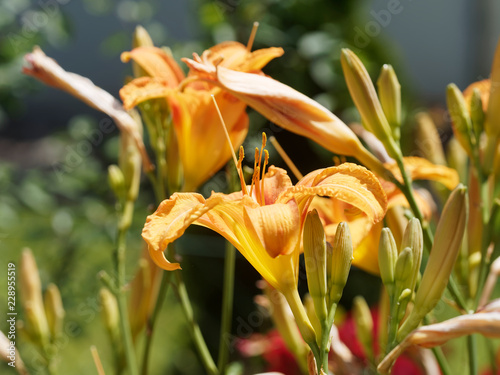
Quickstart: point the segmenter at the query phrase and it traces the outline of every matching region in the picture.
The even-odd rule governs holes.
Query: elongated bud
[[[2,331],[0,331],[0,360],[1,360],[7,363],[14,363],[18,374],[23,375],[29,375],[27,370],[15,345],[12,345],[11,339],[8,339]]]
[[[448,143],[447,150],[447,157],[448,165],[459,173],[459,181],[466,181],[467,176],[468,164],[469,159],[466,153],[457,140],[454,136]]]
[[[125,187],[124,176],[121,170],[118,166],[113,164],[108,167],[108,180],[109,184],[118,200],[122,200],[125,195]]]
[[[478,139],[483,131],[484,127],[485,115],[483,108],[482,98],[481,97],[481,93],[479,89],[475,88],[472,93],[470,105],[470,114],[472,122],[472,125],[476,139]]]
[[[53,341],[61,335],[65,313],[60,292],[58,288],[55,284],[49,284],[45,292],[44,299],[45,310],[50,331],[52,340]]]
[[[20,267],[21,275],[21,301],[23,305],[27,322],[26,327],[26,331],[32,340],[39,345],[43,346],[49,340],[49,329],[43,305],[41,283],[38,268],[34,257],[30,249],[24,249],[22,254]]]
[[[416,138],[415,143],[423,157],[435,164],[440,165],[447,165],[446,159],[444,153],[442,142],[434,122],[429,114],[424,112],[420,112],[415,115],[416,125]]]
[[[149,34],[144,27],[138,25],[134,31],[133,36],[132,42],[132,46],[133,48],[142,47],[153,47],[154,45],[152,40]]]
[[[389,155],[397,160],[401,156],[401,152],[394,141],[391,129],[381,105],[372,82],[366,69],[360,60],[353,52],[348,49],[342,49],[341,62],[346,82],[352,98],[362,118],[363,125],[376,136],[385,146]]]
[[[422,258],[423,248],[423,235],[422,228],[420,222],[417,218],[412,218],[409,222],[407,226],[404,234],[402,243],[401,248],[410,248],[412,252],[412,257],[413,265],[411,282],[407,287],[413,292],[415,288],[417,281],[419,273]]]
[[[335,237],[332,256],[332,268],[331,277],[328,283],[328,286],[330,299],[329,301],[330,305],[336,303],[340,300],[345,285],[347,281],[353,257],[353,248],[351,235],[348,224],[344,222],[338,223],[338,225]]]
[[[491,83],[489,97],[486,121],[484,125],[488,138],[494,139],[498,139],[500,132],[500,39],[497,45],[491,70],[490,79]]]
[[[316,311],[315,305],[313,299],[310,294],[306,294],[304,297],[304,306],[307,314],[315,331],[318,332],[322,332],[320,319],[319,321]],[[321,335],[317,335],[317,339],[318,345],[320,345]]]
[[[397,248],[394,238],[389,228],[383,228],[381,233],[378,256],[379,264],[380,274],[383,284],[390,288],[394,283],[394,276],[396,263],[398,255]]]
[[[446,203],[437,227],[435,238],[429,258],[417,292],[415,298],[415,305],[410,315],[403,325],[398,333],[398,341],[401,341],[410,332],[416,328],[425,315],[433,309],[439,301],[446,286],[460,250],[461,245],[467,221],[468,213],[468,199],[467,190],[464,185],[459,184],[455,190],[451,193]]]
[[[102,287],[99,292],[99,295],[102,308],[102,316],[104,324],[110,336],[112,342],[115,343],[119,336],[119,319],[118,304],[116,298],[109,289]]]
[[[382,108],[391,128],[394,139],[398,141],[400,137],[401,115],[401,87],[392,65],[384,64],[377,82],[379,96]]]
[[[308,213],[304,224],[303,235],[303,241],[304,257],[306,268],[309,292],[313,300],[317,316],[320,321],[326,319],[327,313],[327,309],[325,297],[327,292],[326,277],[326,239],[322,223],[316,210],[314,210]]]
[[[372,335],[373,329],[373,322],[370,310],[367,304],[365,299],[361,296],[356,296],[353,301],[353,315],[356,328],[356,334],[359,341],[361,343],[366,354],[369,358],[373,358],[373,339]]]
[[[462,93],[455,84],[449,84],[447,88],[447,104],[453,127],[454,134],[461,146],[465,149],[469,156],[472,156],[472,148],[475,144],[475,138],[472,132],[472,125],[466,103]]]
[[[399,290],[409,289],[408,288],[412,281],[413,276],[414,262],[413,256],[412,249],[406,246],[400,253],[397,260],[395,268],[395,282]]]

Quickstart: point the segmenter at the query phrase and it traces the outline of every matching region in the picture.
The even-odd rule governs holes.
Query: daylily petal
[[[352,264],[361,269],[369,273],[376,275],[380,274],[378,262],[378,245],[380,241],[380,237],[383,226],[383,221],[373,225],[372,225],[370,230],[366,234],[366,228],[360,227],[360,230],[356,234],[351,230],[353,234],[353,240],[357,236],[362,240],[358,245],[354,247],[353,260]],[[353,226],[349,223],[350,229]]]
[[[84,77],[74,73],[67,72],[52,59],[46,56],[40,48],[35,47],[32,53],[26,55],[25,58],[31,65],[31,67],[23,67],[23,73],[30,75],[48,85],[67,92],[91,107],[108,115],[114,120],[121,132],[130,137],[134,142],[142,157],[143,166],[146,171],[154,169],[149,159],[142,137],[141,131],[138,127],[138,123],[127,112],[123,110],[121,103],[110,94],[102,89],[94,85],[92,81]]]
[[[264,201],[266,205],[274,203],[281,192],[282,192],[293,185],[289,177],[284,169],[278,168],[274,166],[270,166],[263,180],[264,186]]]
[[[298,249],[300,235],[300,231],[296,229],[300,227],[300,215],[296,203],[292,201],[287,204],[276,204],[254,208],[249,208],[245,207],[244,213],[246,226],[250,230],[257,236],[264,247],[271,257],[275,259],[278,255],[289,254]]]
[[[288,255],[281,255],[272,259],[256,234],[248,228],[244,218],[245,210],[251,210],[260,206],[248,196],[244,196],[240,199],[235,195],[214,194],[206,200],[200,195],[195,193],[176,193],[169,199],[162,202],[155,213],[148,217],[142,235],[148,245],[154,261],[161,267],[168,270],[172,268],[171,264],[164,259],[162,251],[170,243],[182,235],[189,225],[194,224],[207,227],[218,233],[232,243],[262,276],[268,282],[277,289],[281,290],[297,283],[297,275],[298,251]]]
[[[190,69],[190,74],[205,74],[210,76],[215,75],[217,66],[221,66],[229,69],[247,72],[258,72],[273,59],[282,56],[284,52],[282,48],[273,47],[249,52],[245,46],[238,42],[223,42],[206,50],[202,53],[201,57],[195,54],[193,59],[184,58],[183,61],[187,64]]]
[[[185,184],[183,188],[184,191],[194,190],[214,173],[220,169],[231,157],[231,151],[228,145],[220,119],[211,98],[211,94],[214,94],[231,139],[233,149],[242,144],[248,130],[248,117],[245,111],[246,105],[229,94],[224,92],[217,88],[210,91],[195,90],[188,87],[183,92],[172,91],[168,97],[179,148],[179,152],[182,164]]]
[[[271,121],[288,130],[311,139],[318,143],[327,149],[340,154],[356,156],[363,148],[360,142],[353,132],[339,119],[329,111],[318,103],[288,86],[268,77],[256,74],[247,73],[230,70],[223,67],[218,67],[217,72],[218,81],[224,88],[259,112]]]
[[[417,157],[405,157],[403,160],[407,172],[413,180],[418,180],[420,179],[436,181],[441,183],[450,190],[454,189],[459,184],[459,176],[456,170],[442,165],[436,165],[423,158]],[[393,173],[398,180],[402,182],[402,177],[396,162],[391,163],[385,163],[384,166]]]
[[[171,93],[173,89],[169,87],[167,80],[161,78],[141,77],[130,82],[120,89],[119,93],[122,100],[124,108],[128,110],[145,101],[157,98],[165,97]]]
[[[167,83],[167,86],[173,88],[178,86],[181,81],[185,78],[185,76],[182,70],[173,58],[163,50],[156,47],[138,47],[129,52],[123,52],[120,59],[124,62],[128,62],[132,59],[148,74],[152,77],[156,77],[165,79]]]
[[[350,204],[366,214],[370,221],[374,223],[380,221],[384,217],[387,207],[387,200],[386,195],[375,175],[365,168],[355,164],[349,163],[345,163],[337,167],[332,167],[316,171],[306,176],[293,187],[286,190],[278,197],[277,202],[281,203],[285,203],[294,198],[299,205],[301,212],[304,212],[310,201],[316,195],[320,196],[331,197]]]

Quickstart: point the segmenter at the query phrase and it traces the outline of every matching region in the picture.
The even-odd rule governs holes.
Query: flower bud
[[[44,299],[45,312],[47,317],[48,325],[50,330],[52,341],[56,339],[61,335],[65,311],[62,303],[62,299],[58,287],[54,284],[49,284],[45,292]]]
[[[383,110],[372,82],[366,69],[360,60],[353,52],[348,49],[342,49],[341,58],[341,62],[346,82],[352,98],[361,116],[363,124],[367,129],[377,136],[377,137],[385,146],[389,155],[396,159],[401,158],[401,152],[394,141],[391,129]]]
[[[377,82],[379,96],[382,108],[391,128],[394,139],[398,141],[400,137],[401,115],[401,87],[392,65],[384,64]]]
[[[457,139],[453,136],[448,143],[447,150],[447,160],[450,167],[454,169],[458,172],[460,181],[466,181],[467,176],[468,164],[469,159],[466,153],[459,143]]]
[[[383,228],[381,234],[379,245],[379,250],[378,255],[380,274],[383,284],[390,289],[394,283],[394,275],[396,263],[398,255],[397,248],[394,238],[389,228]],[[389,294],[391,292],[388,290]]]
[[[486,121],[484,125],[488,138],[494,139],[498,139],[500,131],[500,40],[497,45],[493,62],[490,77],[491,84],[490,89]]]
[[[416,145],[424,158],[437,165],[447,165],[443,149],[442,142],[434,122],[428,113],[420,112],[415,115],[416,125]]]
[[[356,328],[356,335],[364,350],[367,356],[372,359],[373,357],[373,339],[372,335],[373,327],[373,322],[370,310],[367,304],[365,299],[361,296],[356,296],[353,301],[353,315]]]
[[[132,46],[133,48],[142,47],[153,47],[154,45],[152,40],[149,34],[144,27],[138,25],[134,31],[133,36],[132,42]]]
[[[419,274],[422,257],[423,249],[423,235],[422,228],[420,222],[417,218],[412,218],[409,222],[406,228],[403,238],[401,248],[409,247],[412,252],[412,262],[413,260],[412,276],[410,284],[407,287],[413,292],[415,288]]]
[[[413,256],[412,249],[406,246],[400,253],[397,260],[395,268],[395,273],[394,277],[396,285],[398,285],[398,289],[401,290],[408,289],[408,288],[412,281],[413,275],[414,261]]]
[[[124,176],[121,170],[117,165],[113,164],[108,167],[108,181],[110,186],[115,194],[116,198],[120,200],[124,198],[125,191],[125,187]]]
[[[466,103],[462,93],[455,84],[449,84],[447,88],[447,104],[453,127],[454,134],[461,146],[465,149],[469,156],[472,156],[472,147],[474,147],[476,142],[472,132],[472,125]]]
[[[446,203],[437,227],[434,241],[430,255],[416,295],[414,307],[410,315],[403,325],[398,333],[398,341],[401,341],[410,332],[416,328],[425,315],[433,309],[439,301],[445,289],[457,258],[461,245],[467,221],[468,213],[468,201],[467,190],[464,185],[459,184],[455,190],[451,193]]]
[[[484,127],[485,115],[482,102],[481,93],[479,89],[475,88],[472,93],[470,104],[470,114],[472,122],[472,126],[476,139],[478,139],[483,131]]]
[[[353,257],[353,248],[351,236],[348,224],[344,222],[338,223],[338,225],[335,237],[331,262],[332,269],[331,273],[331,277],[328,282],[329,296],[330,297],[329,302],[330,306],[340,300],[345,285],[348,277]]]
[[[327,315],[326,296],[327,291],[326,280],[326,238],[322,223],[316,210],[314,210],[308,213],[304,224],[303,235],[303,241],[304,257],[307,275],[307,280],[310,294],[313,300],[317,316],[320,321],[325,320]]]
[[[102,308],[102,316],[104,324],[107,330],[110,337],[112,343],[116,344],[119,337],[119,320],[118,303],[115,296],[111,293],[109,289],[102,287],[99,292],[99,296]]]
[[[21,301],[25,311],[26,323],[26,331],[32,340],[37,344],[42,346],[48,342],[49,334],[49,329],[43,305],[41,283],[39,273],[35,259],[30,249],[25,248],[22,253],[20,269],[21,277],[20,281],[21,287]]]

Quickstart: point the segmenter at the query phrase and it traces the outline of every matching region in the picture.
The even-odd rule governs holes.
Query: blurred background
[[[500,32],[500,1],[424,0],[357,1],[327,0],[192,0],[188,1],[132,0],[3,0],[0,4],[0,241],[2,270],[8,261],[18,262],[22,247],[30,247],[38,259],[43,287],[52,281],[60,287],[67,314],[67,341],[61,346],[60,374],[85,374],[94,372],[89,346],[96,343],[103,359],[109,356],[97,295],[100,285],[95,275],[102,269],[110,270],[115,227],[114,198],[103,181],[108,165],[117,161],[117,131],[105,135],[82,155],[81,147],[106,118],[66,94],[46,87],[21,73],[24,55],[37,45],[66,69],[89,78],[96,84],[116,96],[131,68],[120,62],[120,53],[130,49],[132,33],[137,24],[144,25],[158,46],[170,46],[177,61],[225,40],[247,41],[254,20],[260,23],[253,49],[275,46],[284,47],[285,55],[265,68],[266,73],[317,100],[347,122],[359,120],[341,75],[340,48],[349,47],[360,56],[375,80],[383,63],[393,64],[402,85],[406,112],[406,132],[411,132],[412,113],[423,107],[444,108],[446,84],[454,81],[462,90],[471,82],[488,77],[493,54]],[[217,351],[224,240],[195,228],[180,246],[189,291],[194,301],[211,350]],[[195,352],[187,337],[182,314],[170,294],[161,318],[153,356],[152,374],[201,374]],[[239,258],[233,331],[235,335],[249,335],[242,328],[255,307],[253,296],[258,293],[255,282],[259,278],[243,259]],[[279,129],[274,134],[303,172],[331,164],[331,155],[308,141]],[[129,236],[129,272],[131,277],[142,246],[140,231],[154,199],[148,183],[144,181],[133,228]],[[355,292],[362,292],[372,304],[377,301],[378,278],[354,270],[343,300],[346,310]],[[259,131],[270,126],[261,116],[251,113],[251,132],[244,146],[250,150],[260,143]],[[28,344],[19,342],[20,353],[33,373],[45,373],[37,365],[37,352]],[[207,196],[214,186],[221,186],[219,175],[202,187],[201,192]],[[445,112],[436,110],[435,119],[439,126],[447,127]],[[6,280],[0,280],[0,301],[6,301]],[[271,323],[265,322],[250,332],[265,332]],[[260,370],[263,364],[258,361],[249,365],[250,369]],[[271,152],[271,160],[280,165],[279,157]],[[2,364],[0,372],[9,374],[10,369]],[[68,158],[72,158],[71,165],[60,166]]]

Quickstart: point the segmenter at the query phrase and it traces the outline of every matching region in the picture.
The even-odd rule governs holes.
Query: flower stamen
[[[253,25],[251,33],[246,47],[247,51],[250,52],[253,46],[253,44],[255,37],[259,24],[258,22],[254,22]]]

